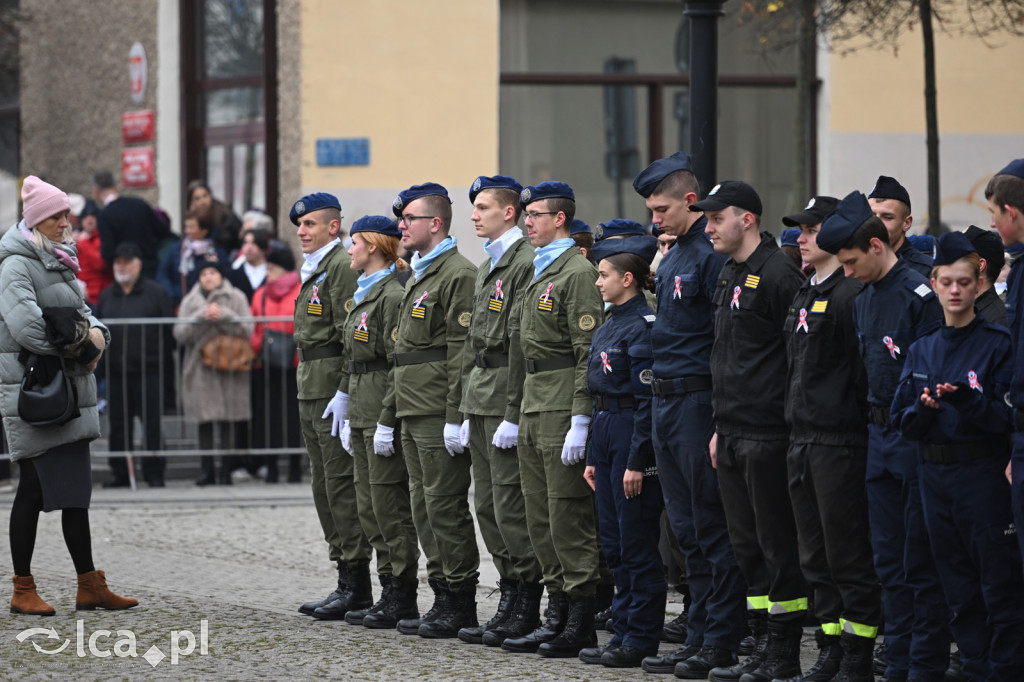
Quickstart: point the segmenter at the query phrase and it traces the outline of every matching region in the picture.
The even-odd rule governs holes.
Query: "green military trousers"
[[[329,555],[332,561],[342,561],[352,566],[369,564],[372,549],[359,523],[353,474],[353,460],[341,446],[340,438],[331,435],[332,421],[321,417],[330,399],[298,400],[301,428],[310,462],[312,491],[314,503],[325,538],[329,546]]]
[[[375,454],[373,448],[374,429],[352,429],[351,431],[351,442],[354,470],[354,477],[359,518],[363,531],[377,554],[377,573],[383,575],[391,574],[399,578],[408,579],[417,577],[419,554],[416,532],[412,517],[407,469],[399,442],[393,455],[386,457]]]
[[[501,417],[470,415],[470,441],[474,486],[474,499],[477,522],[486,547],[490,554],[500,577],[531,583],[539,583],[542,579],[541,568],[530,542],[516,448],[500,449],[492,444],[493,435],[502,421]]]
[[[583,477],[585,462],[565,467],[560,460],[565,437],[570,427],[570,412],[566,410],[521,415],[518,450],[521,481],[530,538],[543,572],[543,580],[548,593],[563,591],[572,599],[594,596],[598,579],[598,550],[593,493]]]
[[[479,555],[474,524],[469,508],[468,495],[471,459],[468,451],[451,457],[444,446],[443,437],[444,419],[440,416],[404,416],[402,420],[402,445],[409,476],[410,495],[415,525],[427,561],[428,577],[446,581],[453,591],[477,585],[479,576]]]

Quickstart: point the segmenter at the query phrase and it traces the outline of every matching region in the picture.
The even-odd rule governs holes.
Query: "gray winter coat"
[[[72,359],[66,360],[66,369],[76,383],[80,416],[61,426],[37,427],[25,423],[18,417],[17,404],[24,369],[17,359],[22,347],[39,355],[57,355],[59,350],[47,341],[42,307],[77,307],[92,327],[101,329],[109,346],[110,338],[107,328],[94,317],[85,303],[74,273],[56,258],[25,237],[21,231],[25,226],[23,221],[9,229],[0,240],[0,409],[12,460],[35,457],[57,446],[85,439],[91,440],[100,436],[96,381],[86,366]],[[74,245],[67,248],[74,253]]]
[[[223,334],[238,336],[248,340],[254,325],[250,322],[237,322],[234,318],[250,315],[248,300],[243,293],[231,285],[225,278],[221,286],[204,296],[201,284],[197,282],[181,302],[178,318],[197,322],[180,322],[174,325],[174,336],[185,348],[182,378],[182,398],[186,420],[193,422],[228,421],[247,421],[251,418],[250,395],[250,371],[228,372],[206,367],[202,362],[201,348],[215,336]],[[215,323],[204,320],[204,311],[209,303],[217,303],[223,311],[223,318]]]

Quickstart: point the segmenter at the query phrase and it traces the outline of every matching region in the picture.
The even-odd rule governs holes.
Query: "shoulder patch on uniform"
[[[646,385],[649,385],[653,383],[653,369],[643,369],[639,374],[639,378],[641,382]]]
[[[397,333],[398,327],[396,326],[392,328],[391,335],[391,339],[393,342],[397,341]]]
[[[464,327],[468,327],[470,324],[472,316],[472,312],[466,311],[461,313],[458,317],[458,323]]]
[[[585,314],[580,316],[578,323],[580,329],[584,331],[589,331],[593,329],[596,325],[596,321],[595,317],[589,314]]]
[[[354,306],[354,298],[350,298],[346,300],[344,304],[344,308],[345,312],[350,312]]]
[[[649,314],[643,316],[645,320],[649,323],[653,323],[656,319],[656,315],[654,314]]]
[[[813,313],[823,313],[827,310],[828,299],[818,299],[813,302],[810,312]]]
[[[747,274],[744,284],[747,288],[755,289],[759,286],[760,277],[756,275],[752,274]]]
[[[916,294],[923,298],[928,296],[929,294],[933,293],[932,289],[925,283],[921,283],[913,290]]]

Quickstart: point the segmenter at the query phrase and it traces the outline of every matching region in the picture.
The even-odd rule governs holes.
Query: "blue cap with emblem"
[[[353,235],[359,232],[376,232],[388,236],[397,238],[401,238],[401,232],[394,221],[392,219],[382,215],[367,215],[356,221],[351,228],[350,233]]]
[[[961,232],[946,232],[941,235],[936,242],[935,247],[935,257],[933,263],[934,266],[948,265],[972,253],[976,253],[975,249],[965,234]]]
[[[445,187],[439,184],[431,182],[413,186],[408,189],[401,191],[393,203],[393,212],[396,216],[401,217],[403,209],[411,202],[420,198],[428,196],[442,196],[451,203],[451,200]]]
[[[656,160],[637,175],[633,182],[633,186],[636,192],[645,198],[649,197],[663,180],[669,175],[678,171],[693,171],[690,157],[686,152],[680,151],[668,157]]]
[[[894,178],[888,176],[880,175],[877,180],[874,187],[868,196],[869,199],[893,199],[903,202],[910,210],[911,204],[909,194],[907,190]]]
[[[1024,158],[1016,159],[1012,161],[1005,167],[995,175],[1012,175],[1020,178],[1024,178]]]
[[[566,183],[557,181],[548,181],[524,188],[520,194],[520,204],[523,208],[536,201],[554,198],[565,198],[575,201],[575,196],[571,186]]]
[[[750,185],[741,181],[723,181],[713,187],[706,198],[689,206],[689,210],[694,212],[707,211],[720,211],[731,206],[739,208],[754,214],[760,216],[763,210],[761,199],[755,189]]]
[[[657,252],[658,244],[657,238],[647,235],[632,235],[617,239],[602,239],[593,246],[591,252],[595,263],[599,263],[607,257],[621,253],[630,253],[638,256],[649,264],[653,261]]]
[[[800,235],[800,228],[790,228],[783,231],[780,236],[780,245],[785,246],[799,246],[797,240]]]
[[[859,191],[854,191],[841,200],[833,212],[826,216],[822,223],[816,241],[818,247],[832,254],[837,254],[860,226],[874,215],[865,195]]]
[[[476,197],[481,191],[489,189],[506,189],[511,190],[519,194],[523,188],[515,179],[507,176],[497,175],[492,177],[484,176],[479,176],[474,182],[469,191],[469,196],[471,203],[474,202]]]
[[[290,221],[297,226],[299,225],[299,218],[309,213],[327,208],[334,208],[340,211],[341,207],[340,202],[337,197],[331,194],[322,192],[316,192],[305,196],[296,201],[289,214]]]
[[[599,224],[598,230],[595,230],[595,239],[601,240],[613,237],[624,237],[634,235],[645,235],[646,231],[643,225],[635,221],[626,219],[614,219]]]
[[[570,235],[582,233],[590,233],[591,229],[588,223],[579,219],[574,219],[571,225],[570,231]]]

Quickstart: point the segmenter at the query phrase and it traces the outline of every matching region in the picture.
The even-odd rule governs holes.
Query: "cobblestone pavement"
[[[323,679],[368,680],[490,680],[507,679],[556,680],[620,680],[659,679],[637,669],[621,671],[586,665],[574,659],[552,660],[449,640],[426,640],[389,631],[373,631],[341,622],[320,622],[298,613],[297,605],[330,592],[337,574],[327,558],[307,483],[267,485],[260,482],[199,488],[189,482],[173,481],[165,489],[94,489],[91,517],[95,565],[106,572],[109,586],[117,593],[138,598],[141,605],[126,611],[74,611],[76,577],[61,535],[59,512],[41,515],[33,571],[40,595],[58,611],[55,617],[34,617],[4,613],[0,627],[0,679],[25,680],[217,679],[228,680]],[[496,572],[481,542],[481,585],[478,589],[478,611],[482,621],[490,617],[498,600]],[[1,599],[10,599],[12,567],[5,542],[0,562]],[[7,529],[12,493],[0,494],[0,524]],[[421,565],[420,610],[430,607],[424,572]],[[805,669],[814,659],[805,636]],[[106,657],[96,657],[89,649],[91,635],[96,649]],[[677,616],[678,608],[670,602],[667,618]],[[55,631],[24,634],[31,627]],[[127,654],[134,636],[136,657]],[[677,645],[663,644],[663,654]],[[188,654],[190,634],[195,648]]]

